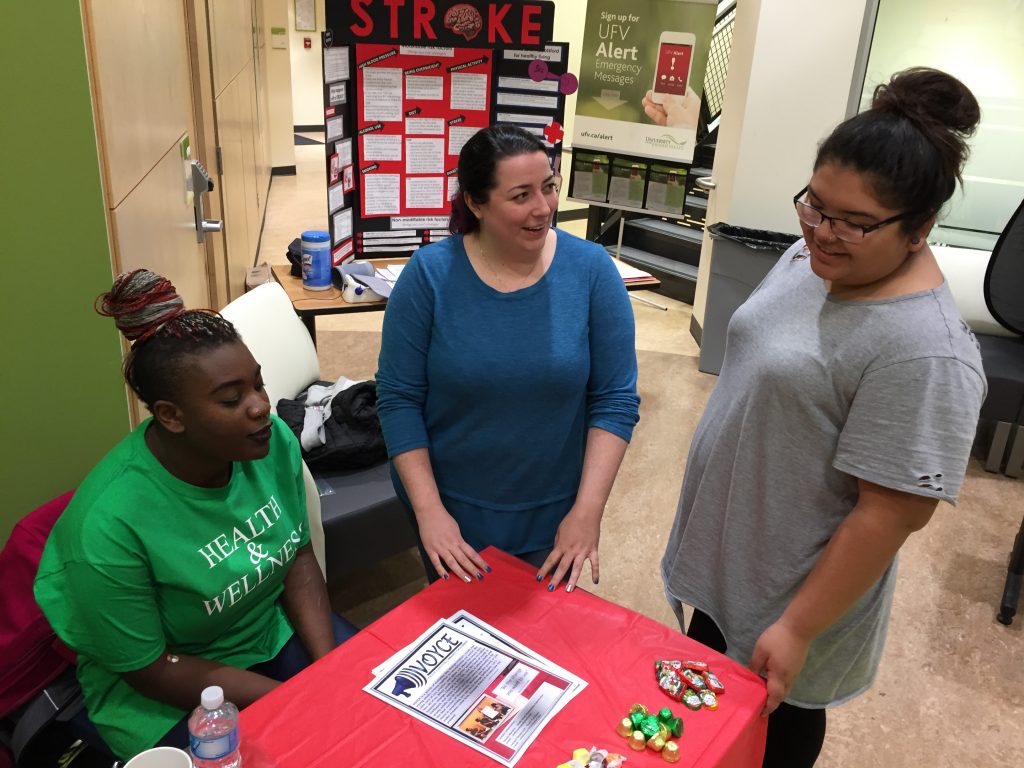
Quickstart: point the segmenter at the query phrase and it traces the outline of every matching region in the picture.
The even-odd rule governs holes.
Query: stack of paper
[[[513,767],[548,722],[587,685],[585,681],[521,645],[508,636],[469,613],[461,611],[446,620],[440,620],[415,641],[373,670],[374,678],[364,690],[505,765]]]
[[[612,259],[618,270],[620,275],[625,282],[629,282],[649,279],[653,277],[650,273],[641,270],[625,263],[617,259]]]

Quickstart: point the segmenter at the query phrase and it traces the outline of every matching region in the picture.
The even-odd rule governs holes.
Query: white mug
[[[163,746],[150,749],[140,753],[125,764],[124,768],[193,768],[192,760],[188,753],[176,748]]]

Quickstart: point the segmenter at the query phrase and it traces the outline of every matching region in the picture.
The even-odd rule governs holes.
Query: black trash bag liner
[[[709,234],[716,239],[724,239],[733,241],[755,250],[770,250],[781,254],[801,237],[800,236],[770,231],[744,228],[719,222],[708,227]]]

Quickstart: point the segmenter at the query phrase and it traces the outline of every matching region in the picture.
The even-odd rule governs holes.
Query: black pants
[[[826,727],[826,711],[822,709],[807,709],[783,702],[769,717],[763,768],[809,768],[813,766],[822,748]],[[686,633],[689,637],[721,653],[726,652],[726,641],[715,623],[705,614],[695,610]]]

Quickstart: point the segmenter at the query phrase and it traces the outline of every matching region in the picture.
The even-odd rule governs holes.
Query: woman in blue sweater
[[[378,408],[398,492],[415,516],[425,557],[441,579],[452,573],[468,583],[490,569],[477,551],[492,544],[538,566],[537,578],[551,590],[566,577],[571,592],[589,559],[594,583],[599,577],[598,547],[603,510],[639,413],[633,315],[624,286],[611,259],[601,247],[552,228],[551,219],[557,207],[560,178],[552,172],[543,144],[534,135],[513,126],[494,126],[478,132],[462,149],[458,169],[460,192],[452,204],[451,237],[416,251],[389,299],[377,376]]]

